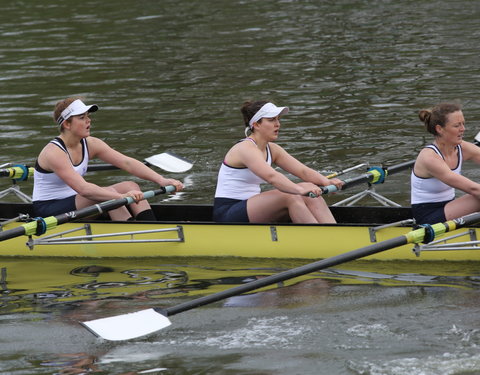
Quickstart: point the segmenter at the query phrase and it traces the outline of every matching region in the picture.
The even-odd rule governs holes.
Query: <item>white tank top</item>
[[[248,168],[237,168],[229,166],[224,161],[221,166],[218,175],[217,185],[215,195],[216,198],[226,198],[242,200],[248,199],[254,195],[259,194],[261,191],[260,185],[266,182],[255,174]],[[267,162],[270,166],[272,162],[271,152],[267,143]],[[247,138],[241,141],[249,140],[256,144],[254,140],[250,138]]]
[[[32,197],[33,201],[40,201],[66,198],[77,194],[77,192],[71,188],[60,178],[53,172],[46,171],[39,165],[37,160],[35,167],[34,174],[34,184]],[[82,147],[82,160],[78,165],[74,165],[62,139],[57,137],[50,142],[62,149],[68,155],[74,169],[78,173],[83,176],[87,172],[89,157],[88,148],[86,139],[81,139]]]
[[[411,181],[411,204],[428,203],[447,201],[455,198],[455,189],[435,178],[424,178],[416,176],[412,168]],[[461,170],[463,159],[462,149],[460,145],[457,146],[458,161],[457,166],[452,171],[458,174],[461,174]],[[443,155],[435,145],[429,145],[425,147],[432,149],[444,159]]]

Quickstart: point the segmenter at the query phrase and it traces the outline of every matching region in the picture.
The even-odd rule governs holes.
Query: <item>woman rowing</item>
[[[75,210],[103,201],[127,197],[131,197],[136,201],[127,207],[122,207],[108,212],[112,220],[128,220],[134,218],[138,220],[156,220],[147,200],[141,200],[143,196],[137,183],[130,181],[125,181],[106,187],[102,187],[86,181],[83,176],[87,170],[89,160],[97,157],[104,161],[124,170],[137,177],[151,181],[161,186],[172,185],[179,191],[184,187],[180,181],[165,178],[137,160],[127,156],[113,149],[103,141],[90,135],[91,125],[90,114],[98,110],[98,105],[85,105],[81,99],[72,97],[58,102],[55,107],[53,115],[54,120],[60,128],[60,135],[48,143],[40,153],[37,159],[34,173],[33,206],[35,215],[45,217]]]
[[[235,144],[226,154],[219,171],[214,204],[213,217],[215,221],[224,222],[265,222],[286,221],[290,220],[295,223],[335,223],[335,220],[326,203],[321,196],[322,192],[319,186],[334,184],[339,190],[344,183],[338,179],[329,179],[303,164],[274,142],[278,137],[280,126],[280,117],[289,111],[288,107],[278,107],[272,103],[265,101],[245,102],[241,109],[244,118],[246,138]],[[284,175],[273,168],[272,163],[304,181],[299,183],[294,183]],[[261,192],[260,184],[266,182],[272,185],[277,189]],[[309,197],[311,192],[316,198]]]
[[[411,200],[413,216],[418,224],[431,224],[453,219],[480,210],[480,184],[473,181],[461,175],[461,168],[464,160],[471,160],[480,165],[480,148],[472,143],[463,140],[465,129],[465,120],[460,106],[453,103],[441,103],[430,109],[420,110],[419,117],[429,133],[433,134],[434,142],[422,149],[417,158],[411,176]],[[455,199],[455,188],[467,193]]]

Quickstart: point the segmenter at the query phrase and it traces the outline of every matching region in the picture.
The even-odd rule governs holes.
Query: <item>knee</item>
[[[287,205],[289,206],[294,205],[305,205],[305,200],[303,196],[292,194],[286,194]]]
[[[321,196],[313,198],[307,197],[305,197],[305,201],[313,204],[322,205],[326,205],[326,203],[325,199]]]
[[[304,197],[305,204],[312,210],[322,210],[328,207],[328,206],[324,198],[320,196],[321,197],[312,198],[308,197]]]
[[[140,190],[139,186],[136,182],[132,181],[124,181],[122,182],[108,187],[120,193],[125,193],[134,190]]]

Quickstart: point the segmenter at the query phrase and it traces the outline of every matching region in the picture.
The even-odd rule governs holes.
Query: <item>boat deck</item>
[[[360,206],[332,206],[330,208],[338,224],[381,225],[411,219],[411,209],[407,207]],[[212,214],[213,206],[208,204],[153,204],[152,207],[159,222],[198,222],[205,223],[212,222]],[[19,212],[33,218],[32,205],[27,203],[0,203],[0,215],[1,219],[10,219],[18,216]]]

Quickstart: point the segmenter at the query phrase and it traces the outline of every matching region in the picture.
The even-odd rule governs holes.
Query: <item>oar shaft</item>
[[[387,169],[389,174],[390,174],[402,171],[412,167],[414,164],[416,160],[411,160],[406,162],[405,162],[392,166],[385,168]]]
[[[365,163],[362,163],[345,169],[343,170],[334,172],[326,176],[326,178],[330,179],[338,176],[349,172],[353,170],[357,169],[366,165]]]
[[[325,259],[263,278],[220,292],[202,297],[171,307],[164,309],[155,309],[166,316],[170,316],[195,308],[258,289],[313,272],[353,260],[368,256],[382,251],[407,244],[407,239],[405,236],[401,236],[349,252]]]
[[[87,172],[101,171],[110,170],[117,170],[121,168],[115,166],[111,164],[92,164],[88,166]],[[150,164],[144,161],[143,164],[149,166]]]
[[[375,254],[384,251],[411,243],[421,243],[425,238],[426,229],[423,227],[418,229],[411,231],[404,235],[393,238],[345,253],[295,268],[241,285],[221,292],[199,298],[171,307],[164,309],[155,309],[165,316],[170,316],[201,306],[258,289],[284,281],[310,273]],[[476,223],[480,222],[480,213],[476,213],[442,223],[438,223],[431,226],[433,232],[435,237],[454,230]]]
[[[85,218],[106,212],[135,202],[132,197],[127,197],[103,202],[77,210],[64,213],[54,216],[47,217],[42,219],[47,230],[52,229],[61,224],[75,220]],[[31,235],[36,234],[38,222],[35,220],[2,232],[0,232],[0,241],[6,240],[24,235]],[[144,192],[143,195],[143,199],[148,199],[154,196],[165,193],[170,193],[175,191],[175,187],[170,185],[156,190]]]
[[[21,164],[8,168],[0,169],[0,177],[7,177],[11,178],[15,180],[25,180],[33,176],[34,171],[34,167],[29,167],[25,165],[19,165]]]
[[[26,232],[24,225],[10,229],[6,231],[0,232],[0,241],[6,240],[24,235]]]
[[[345,190],[349,187],[360,184],[360,183],[371,182],[375,176],[373,172],[368,172],[364,174],[353,178],[344,180],[344,184],[341,190]],[[399,172],[412,167],[416,160],[413,160],[402,163],[386,168],[389,175]],[[327,194],[339,191],[335,185],[329,185],[322,188],[322,194]]]
[[[164,153],[153,155],[145,159],[142,163],[149,167],[155,166],[168,172],[178,173],[182,173],[188,171],[193,167],[193,163],[189,161],[184,158],[170,152],[164,152]],[[114,170],[119,169],[118,167],[108,164],[95,164],[88,167],[88,171]]]
[[[97,171],[112,170],[121,169],[111,164],[91,164],[93,165],[89,165],[87,170],[88,172]],[[19,169],[18,171],[13,167],[9,167],[11,168],[6,168],[0,169],[0,177],[5,177],[16,178],[19,172],[21,172]],[[29,172],[31,169],[32,173],[29,174],[33,176],[33,168],[29,166]],[[144,162],[143,163],[147,165],[147,164],[148,163]]]
[[[83,208],[78,210],[65,213],[55,216],[57,221],[57,225],[59,225],[76,219],[87,218],[99,214],[127,205],[134,203],[134,199],[131,197],[126,197],[118,199],[107,201],[97,204]],[[165,193],[167,188],[163,187],[153,191],[144,192],[144,196],[143,199],[147,199],[156,195]]]
[[[422,227],[409,232],[404,235],[374,244],[336,256],[318,261],[263,278],[217,293],[199,298],[165,309],[156,308],[143,310],[138,312],[83,322],[81,323],[94,334],[108,340],[123,340],[130,339],[153,333],[172,324],[167,317],[186,311],[244,293],[248,292],[326,268],[358,259],[407,244],[432,241],[436,236],[480,221],[480,213],[477,213],[442,223]]]

